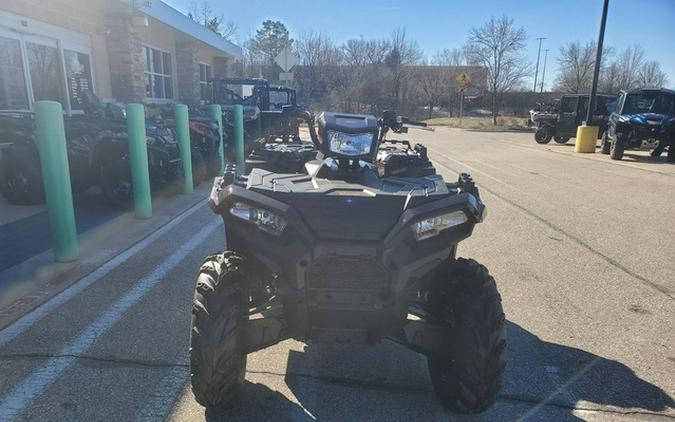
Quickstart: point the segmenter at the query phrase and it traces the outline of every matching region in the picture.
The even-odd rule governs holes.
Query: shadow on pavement
[[[273,390],[262,384],[245,381],[238,399],[234,407],[228,410],[216,409],[209,409],[205,411],[205,420],[209,422],[240,421],[269,421],[302,420],[303,410],[300,406],[292,402],[279,392]]]
[[[654,157],[648,154],[650,153],[644,154],[638,154],[633,152],[626,151],[624,154],[624,158],[628,162],[637,162],[655,164],[673,164],[666,161],[666,155],[665,151],[660,157]]]
[[[374,347],[358,346],[308,345],[303,352],[289,351],[285,382],[300,406],[280,393],[260,384],[246,383],[237,406],[226,416],[228,420],[312,420],[446,420],[451,414],[440,407],[432,393],[426,370],[425,359],[394,344],[387,342]],[[666,411],[674,407],[673,399],[660,388],[640,378],[627,365],[578,349],[545,341],[514,323],[508,322],[509,358],[504,387],[497,403],[485,413],[472,417],[459,417],[468,420],[512,420],[521,419],[566,420],[582,420],[573,414],[574,408],[592,410],[607,406],[636,409],[645,413]],[[208,420],[221,420],[226,415],[207,414]],[[617,414],[608,413],[608,420]]]

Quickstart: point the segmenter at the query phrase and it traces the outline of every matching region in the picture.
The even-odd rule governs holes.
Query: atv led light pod
[[[230,209],[230,214],[236,217],[254,224],[260,229],[276,236],[278,236],[283,232],[288,222],[283,218],[265,209],[257,208],[241,202],[236,202]]]
[[[436,236],[442,231],[446,229],[460,225],[468,221],[466,214],[462,210],[444,214],[422,220],[414,224],[413,228],[415,236],[418,241]]]

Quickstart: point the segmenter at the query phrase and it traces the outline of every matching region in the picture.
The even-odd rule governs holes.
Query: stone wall
[[[112,96],[120,101],[129,102],[140,102],[145,96],[144,65],[144,60],[142,56],[142,43],[131,21],[131,15],[124,13],[105,14],[104,22],[106,37],[106,42],[110,67],[110,76]]]
[[[199,46],[198,43],[192,40],[178,40],[175,44],[176,69],[177,73],[178,91],[178,97],[181,101],[188,102],[195,102],[200,100],[200,71],[197,54]]]

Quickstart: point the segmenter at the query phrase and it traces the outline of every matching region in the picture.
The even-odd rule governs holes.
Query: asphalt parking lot
[[[207,414],[194,400],[189,388],[187,360],[190,308],[195,274],[204,256],[225,247],[222,225],[204,203],[193,206],[164,227],[0,332],[0,420],[244,420],[401,421],[481,420],[488,421],[527,420],[557,421],[580,420],[675,420],[675,205],[675,166],[649,157],[645,152],[630,153],[620,163],[600,154],[574,155],[572,145],[536,145],[530,133],[482,133],[440,128],[435,132],[410,132],[410,136],[426,144],[439,172],[451,180],[460,172],[471,172],[488,207],[488,218],[459,249],[459,255],[475,258],[490,269],[500,288],[508,321],[509,358],[504,388],[497,403],[484,414],[471,418],[449,414],[436,403],[428,378],[425,359],[389,341],[374,347],[307,345],[291,340],[249,356],[246,381],[239,404],[229,414]]]

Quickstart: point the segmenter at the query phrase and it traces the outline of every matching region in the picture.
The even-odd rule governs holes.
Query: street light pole
[[[537,60],[535,74],[533,92],[536,92],[537,85],[537,81],[539,65],[541,49],[542,41],[547,38],[541,37],[535,39],[539,40],[539,42]]]
[[[598,39],[595,63],[594,66],[594,71],[590,96],[588,109],[586,119],[586,125],[591,126],[592,124],[592,117],[596,102],[597,88],[601,63],[604,37],[609,0],[604,0],[603,5],[603,9],[599,34]]]
[[[545,57],[544,62],[542,74],[541,85],[540,93],[543,93],[545,77],[546,66],[547,62],[547,56],[549,49],[544,49],[545,53]]]

